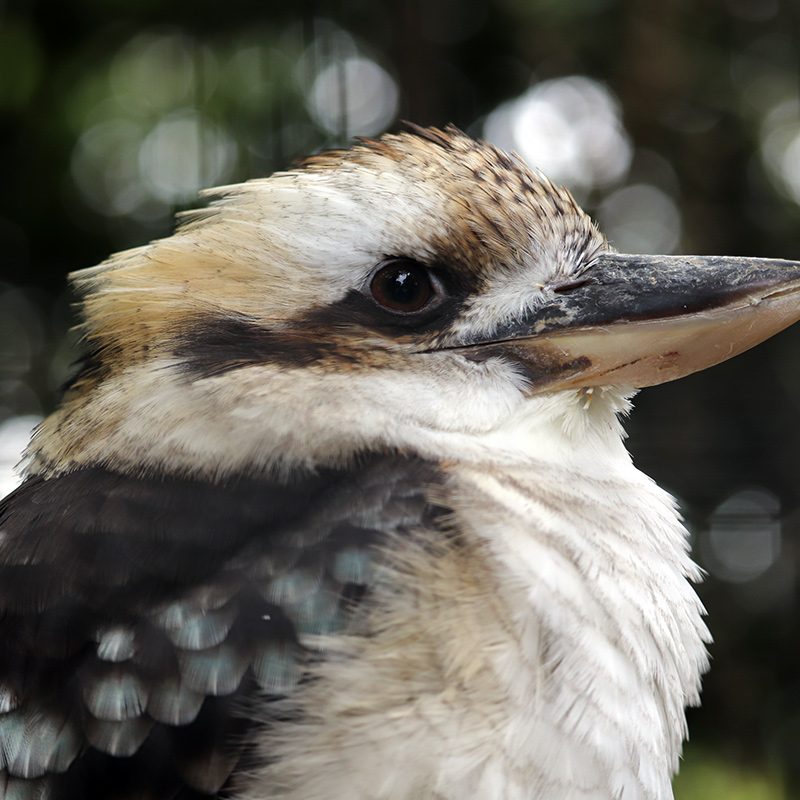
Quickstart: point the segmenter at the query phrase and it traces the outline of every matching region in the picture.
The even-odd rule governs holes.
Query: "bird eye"
[[[393,311],[408,313],[419,311],[427,305],[435,295],[435,288],[429,271],[423,266],[409,259],[397,259],[380,268],[373,276],[370,286],[372,295],[378,304]]]

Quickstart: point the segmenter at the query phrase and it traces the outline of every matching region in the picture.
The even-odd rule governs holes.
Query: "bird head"
[[[514,157],[452,129],[415,129],[309,158],[289,172],[207,192],[209,207],[184,215],[175,235],[120,255],[72,277],[83,298],[83,331],[89,356],[58,411],[44,423],[29,452],[32,472],[98,462],[122,469],[162,468],[223,474],[237,470],[330,462],[367,448],[425,448],[447,436],[484,436],[539,399],[608,386],[637,388],[671,380],[719,362],[759,342],[800,318],[800,264],[739,258],[629,256],[617,254],[568,193]]]

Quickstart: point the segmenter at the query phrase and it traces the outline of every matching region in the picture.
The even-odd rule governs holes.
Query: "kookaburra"
[[[666,800],[685,734],[684,707],[697,702],[708,636],[691,582],[698,578],[673,499],[631,464],[620,423],[635,389],[678,378],[744,351],[800,318],[800,263],[740,258],[618,255],[568,193],[513,157],[456,130],[415,129],[309,158],[294,170],[212,192],[210,207],[187,214],[174,235],[77,273],[87,357],[58,409],[39,426],[25,457],[25,482],[0,505],[0,792],[5,800],[197,800],[211,796],[258,800]]]

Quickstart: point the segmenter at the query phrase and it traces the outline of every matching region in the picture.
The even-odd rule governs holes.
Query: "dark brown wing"
[[[425,492],[437,480],[435,467],[416,459],[383,455],[366,457],[351,467],[306,474],[285,482],[239,477],[216,483],[164,476],[136,477],[88,467],[52,479],[30,478],[0,504],[0,798],[19,800],[46,796],[50,800],[199,798],[224,795],[256,731],[246,711],[256,699],[289,693],[302,677],[307,651],[302,634],[335,632],[346,626],[350,609],[369,588],[374,548],[388,537],[427,523],[436,512]]]

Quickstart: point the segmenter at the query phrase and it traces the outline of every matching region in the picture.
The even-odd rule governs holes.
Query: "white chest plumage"
[[[486,537],[494,558],[498,593],[507,610],[504,621],[516,643],[494,661],[510,701],[501,758],[517,765],[515,783],[506,790],[485,797],[608,798],[631,800],[660,800],[671,797],[670,778],[677,768],[681,742],[685,734],[684,707],[698,700],[699,679],[706,666],[702,608],[686,578],[698,576],[685,551],[685,533],[666,494],[630,466],[627,474],[600,478],[543,467],[474,472],[465,476],[484,497],[471,514],[477,535]]]
[[[597,470],[579,471],[529,457],[514,464],[495,461],[451,462],[445,489],[455,535],[445,541],[424,534],[418,543],[393,550],[369,617],[370,635],[327,641],[329,659],[316,670],[320,679],[297,698],[303,722],[263,744],[274,759],[243,797],[316,800],[348,796],[362,800],[535,800],[667,800],[685,729],[684,706],[697,701],[700,676],[706,665],[702,608],[687,579],[699,577],[686,552],[685,534],[669,497],[622,457]]]

